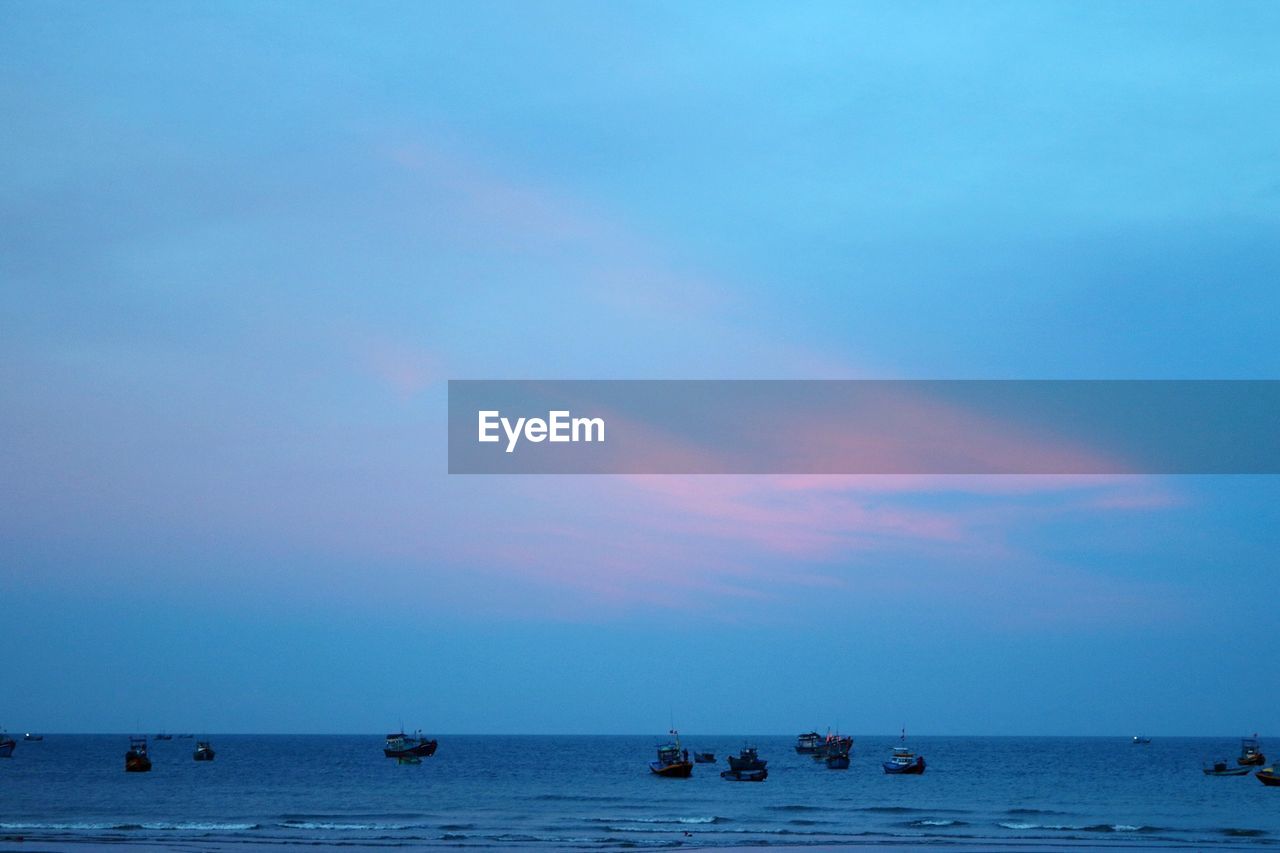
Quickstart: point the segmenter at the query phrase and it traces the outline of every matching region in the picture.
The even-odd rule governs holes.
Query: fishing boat
[[[768,774],[766,761],[759,758],[757,748],[749,745],[743,747],[738,756],[729,755],[727,759],[731,769],[720,773],[722,778],[729,781],[748,782],[761,782],[765,780]]]
[[[12,756],[16,743],[14,739],[6,734],[4,731],[0,730],[0,758],[8,758]]]
[[[130,748],[125,755],[125,772],[149,772],[152,767],[151,761],[148,756],[147,738],[143,737],[129,737]]]
[[[1202,767],[1204,775],[1211,776],[1241,776],[1250,774],[1251,768],[1247,766],[1237,766],[1231,765],[1225,758],[1214,762],[1211,766]]]
[[[1135,745],[1146,745],[1151,743],[1151,739],[1152,738],[1140,735],[1134,735],[1131,742]]]
[[[173,739],[173,736],[169,734],[159,733],[153,736],[153,739],[157,741],[169,741]]]
[[[716,755],[712,752],[694,752],[694,759],[695,763],[716,763]]]
[[[923,774],[926,766],[925,759],[921,756],[914,755],[905,744],[905,728],[900,739],[900,746],[893,748],[891,759],[882,765],[885,773],[895,775],[916,775]]]
[[[1260,766],[1266,764],[1266,757],[1261,751],[1260,745],[1256,734],[1251,737],[1242,738],[1241,743],[1241,753],[1237,760],[1238,764],[1242,766]]]
[[[818,751],[820,745],[821,735],[815,731],[799,734],[795,747],[795,751],[799,754],[812,754]]]
[[[657,760],[650,763],[649,768],[655,775],[671,778],[687,778],[691,776],[693,764],[689,759],[688,750],[682,747],[678,735],[678,731],[673,728],[668,732],[673,736],[674,740],[657,748]]]
[[[849,768],[850,764],[850,758],[847,752],[843,754],[838,754],[828,755],[825,762],[828,769],[839,770],[844,770]]]
[[[750,772],[766,769],[767,761],[759,759],[757,747],[751,746],[744,746],[738,756],[731,755],[727,758],[731,771]]]
[[[1280,774],[1277,774],[1274,767],[1268,767],[1258,771],[1255,775],[1259,780],[1263,784],[1267,786],[1280,786]]]
[[[848,755],[853,745],[853,738],[849,736],[842,736],[828,732],[825,738],[811,755],[815,761],[824,762],[828,758],[833,756]]]
[[[215,752],[208,741],[198,741],[195,749],[193,753],[193,757],[195,761],[212,761],[215,757]]]
[[[734,770],[732,769],[721,772],[720,777],[728,781],[745,782],[762,782],[767,779],[768,773],[767,768],[761,767],[762,768],[751,770]]]
[[[403,732],[387,734],[384,749],[384,756],[390,758],[398,758],[403,756],[430,757],[435,753],[437,746],[437,740],[423,738],[420,729],[413,736],[407,735]]]
[[[29,742],[36,742],[43,741],[43,735],[28,732],[23,735],[23,740]]]

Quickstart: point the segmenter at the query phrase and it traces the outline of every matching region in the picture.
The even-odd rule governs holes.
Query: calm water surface
[[[1238,754],[1238,739],[1156,739],[1148,747],[1102,738],[913,738],[911,744],[929,763],[922,777],[888,777],[879,769],[895,738],[857,736],[851,769],[834,772],[793,751],[793,737],[752,737],[769,763],[770,777],[762,784],[729,783],[719,778],[726,754],[745,743],[741,736],[685,736],[686,747],[717,752],[717,765],[697,765],[691,780],[660,779],[646,772],[658,737],[440,736],[439,752],[418,766],[402,766],[381,756],[381,736],[216,736],[217,759],[210,764],[192,761],[193,740],[151,741],[152,773],[124,774],[125,735],[49,735],[43,743],[19,743],[13,759],[0,761],[0,837],[35,842],[147,842],[200,848],[272,843],[377,846],[604,848],[909,844],[986,848],[1013,845],[1280,849],[1280,789],[1263,787],[1254,777],[1206,778],[1200,771],[1203,760]]]

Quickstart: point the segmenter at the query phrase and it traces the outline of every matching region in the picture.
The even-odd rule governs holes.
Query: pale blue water
[[[895,738],[858,736],[850,770],[832,771],[793,751],[792,737],[753,737],[771,772],[762,784],[729,783],[719,778],[725,755],[743,744],[741,736],[685,736],[686,747],[717,751],[718,765],[698,765],[689,780],[660,779],[647,773],[657,736],[579,737],[440,736],[439,752],[418,766],[401,766],[381,756],[381,736],[216,736],[217,760],[206,765],[192,761],[193,740],[152,741],[153,772],[124,774],[125,736],[49,735],[43,743],[19,743],[13,759],[0,761],[0,837],[23,836],[27,841],[125,841],[227,847],[240,843],[294,842],[371,846],[521,846],[558,848],[766,845],[861,845],[887,842],[972,847],[1061,845],[1263,849],[1280,846],[1280,789],[1263,787],[1254,777],[1206,778],[1200,771],[1202,760],[1238,753],[1235,739],[1156,739],[1150,746],[1133,746],[1124,739],[919,737],[910,742],[929,762],[922,777],[888,777],[879,769]]]

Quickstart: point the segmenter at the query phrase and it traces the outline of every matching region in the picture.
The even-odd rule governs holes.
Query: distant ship
[[[158,733],[153,736],[153,739],[157,741],[169,741],[173,739],[173,735],[162,733]]]
[[[129,737],[130,747],[125,756],[125,772],[149,772],[152,766],[148,753],[147,739],[143,737]]]
[[[33,742],[43,741],[43,735],[28,732],[24,734],[23,739],[24,741]]]
[[[423,757],[432,756],[436,750],[438,742],[434,739],[424,739],[420,729],[413,736],[406,735],[403,731],[387,735],[384,747],[384,756],[390,758],[397,758],[410,756]]]
[[[816,730],[798,735],[795,747],[795,751],[800,754],[812,754],[818,752],[820,746],[821,736]]]
[[[192,757],[196,761],[212,761],[215,757],[215,752],[208,741],[198,741]]]
[[[1151,743],[1151,738],[1143,735],[1134,735],[1131,742],[1136,745],[1146,745]]]

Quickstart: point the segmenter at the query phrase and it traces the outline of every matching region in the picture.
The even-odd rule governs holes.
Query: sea
[[[218,755],[212,763],[193,762],[194,740],[151,741],[152,773],[124,773],[127,736],[51,734],[42,742],[19,742],[12,759],[0,759],[0,849],[51,850],[120,845],[199,851],[328,846],[360,849],[412,847],[555,849],[619,849],[885,846],[917,849],[1044,850],[1109,848],[1280,849],[1280,788],[1265,788],[1255,777],[1206,778],[1203,763],[1239,754],[1238,738],[1154,738],[1148,746],[1133,745],[1128,738],[1001,737],[912,737],[908,744],[928,762],[922,776],[888,776],[880,768],[898,739],[890,736],[856,736],[850,769],[833,771],[794,750],[794,737],[689,734],[681,739],[690,750],[716,752],[717,764],[697,764],[691,779],[657,778],[647,770],[661,736],[440,736],[438,752],[418,765],[401,765],[382,756],[383,735],[300,736],[220,735],[209,737]],[[748,743],[757,746],[770,771],[762,784],[721,780],[726,757]]]

